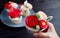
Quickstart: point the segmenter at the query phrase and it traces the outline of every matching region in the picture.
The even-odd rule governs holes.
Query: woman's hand
[[[33,34],[35,38],[60,38],[58,36],[52,23],[48,22],[49,26],[49,28],[47,32],[46,33],[42,32],[34,32]]]

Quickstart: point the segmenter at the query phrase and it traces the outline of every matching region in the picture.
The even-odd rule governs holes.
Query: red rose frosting
[[[15,18],[20,16],[21,10],[12,8],[11,7],[8,13],[8,14],[11,18]]]
[[[10,3],[6,3],[5,5],[5,9],[6,8],[8,9],[12,7]]]
[[[48,25],[46,21],[44,20],[40,20],[39,22],[39,26],[44,29],[48,27]]]
[[[31,28],[37,25],[38,23],[38,18],[34,15],[30,15],[32,16],[28,16],[25,20],[26,25]]]

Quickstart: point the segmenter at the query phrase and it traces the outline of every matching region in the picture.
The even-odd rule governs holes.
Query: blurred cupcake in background
[[[10,8],[13,8],[18,9],[19,7],[19,5],[17,3],[9,1],[10,2],[6,2],[4,9],[5,8],[8,12]]]
[[[21,6],[20,9],[21,9],[23,14],[21,15],[26,16],[30,15],[30,10],[32,10],[32,8],[33,8],[31,4],[26,1],[25,0],[24,4],[20,5]]]

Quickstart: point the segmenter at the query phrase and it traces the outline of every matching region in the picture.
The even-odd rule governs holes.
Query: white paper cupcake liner
[[[9,18],[13,24],[18,24],[22,21],[22,17],[21,15],[19,19],[18,17],[16,18],[11,18],[9,15]]]

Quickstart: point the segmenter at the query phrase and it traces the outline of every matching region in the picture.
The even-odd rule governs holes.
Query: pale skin
[[[35,38],[59,38],[59,36],[58,36],[54,27],[52,23],[48,22],[49,26],[49,27],[48,31],[44,33],[45,32],[38,31],[40,32],[34,32],[33,35]]]

